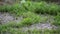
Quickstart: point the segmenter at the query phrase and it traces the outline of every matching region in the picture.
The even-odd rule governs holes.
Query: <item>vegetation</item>
[[[60,16],[58,14],[57,17],[56,15],[54,19],[56,20],[51,24],[57,25],[55,26],[60,26]]]
[[[18,15],[22,14],[21,13],[29,11],[39,13],[43,13],[44,14],[45,13],[55,15],[59,12],[60,12],[59,8],[60,10],[60,6],[56,4],[52,4],[54,3],[50,4],[48,3],[41,1],[43,2],[33,2],[35,3],[31,2],[28,1],[22,4],[15,4],[11,6],[9,5],[0,6],[1,7],[0,10],[1,12],[5,11],[3,12],[8,12],[15,13]],[[8,7],[9,7],[9,8],[8,9]],[[22,11],[22,9],[23,9],[23,10]],[[17,13],[17,12],[18,12],[19,13]]]
[[[45,18],[40,16],[39,14],[44,14],[42,15],[47,14],[55,16],[54,17],[54,22],[52,23],[51,24],[60,26],[60,13],[59,15],[60,11],[60,5],[59,5],[52,3],[48,3],[43,1],[39,2],[35,2],[27,1],[25,3],[21,3],[12,5],[8,5],[0,6],[0,12],[3,12],[1,13],[6,12],[7,12],[11,14],[15,14],[15,16],[22,16],[24,18],[19,22],[17,23],[13,21],[14,22],[10,22],[5,24],[0,24],[0,33],[3,34],[9,33],[12,34],[41,34],[39,33],[45,34],[60,34],[60,33],[59,33],[60,29],[55,30],[51,30],[45,29],[44,31],[40,30],[33,29],[35,30],[31,31],[33,30],[29,30],[25,32],[21,31],[22,29],[20,28],[24,27],[28,26],[27,27],[34,24],[39,23],[40,23],[45,20],[47,19]]]

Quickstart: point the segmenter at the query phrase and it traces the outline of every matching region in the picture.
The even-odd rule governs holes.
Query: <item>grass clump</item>
[[[47,3],[43,1],[39,2],[30,2],[28,1],[23,4],[22,5],[25,9],[25,10],[37,13],[37,14],[41,13],[42,14],[49,14],[52,15],[50,14],[55,15],[59,12],[60,12],[59,7],[60,9],[59,5],[52,3]]]
[[[44,14],[49,14],[52,15],[50,14],[55,15],[59,12],[60,12],[59,7],[57,4],[49,4],[45,2],[41,2],[37,5],[39,5],[35,10],[35,12],[39,14],[39,13]]]
[[[56,15],[54,19],[56,20],[53,22],[53,24],[58,26],[59,25],[60,27],[60,16],[58,14],[57,17]]]
[[[31,12],[26,12],[28,13],[23,13],[23,20],[21,21],[21,25],[27,25],[25,26],[31,25],[35,23],[40,23],[41,21],[41,17],[38,15]]]
[[[20,4],[15,4],[11,5],[6,5],[0,6],[0,12],[8,12],[12,14],[14,14],[18,16],[24,12],[26,12],[25,8]]]
[[[10,10],[11,6],[7,5],[1,6],[0,4],[0,12],[8,12]]]
[[[59,6],[55,4],[51,4],[49,7],[48,12],[52,15],[57,15],[58,13],[59,11],[60,13],[59,8]]]
[[[29,18],[24,18],[21,23],[23,25],[27,25],[25,26],[32,25],[33,21],[33,19]]]

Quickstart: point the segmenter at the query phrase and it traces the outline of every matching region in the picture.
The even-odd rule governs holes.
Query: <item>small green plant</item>
[[[57,15],[58,11],[59,13],[59,9],[58,5],[54,4],[51,4],[48,9],[49,14],[56,15]]]
[[[55,25],[59,25],[60,27],[60,16],[58,14],[57,17],[56,15],[54,19],[56,20],[52,23]]]
[[[4,6],[0,6],[0,12],[8,12],[11,7],[12,6],[6,5],[2,5]]]
[[[21,22],[22,25],[31,25],[35,23],[40,23],[41,19],[41,17],[31,12],[26,12],[28,13],[23,13],[23,20]]]
[[[26,26],[31,25],[32,25],[33,21],[33,19],[29,18],[24,18],[21,23],[23,25],[28,25]]]
[[[59,14],[57,13],[60,12],[59,8],[60,10],[60,5],[54,4],[55,3],[50,3],[50,4],[43,1],[39,2],[28,2],[30,3],[26,2],[25,6],[29,11],[34,12],[38,14],[41,13],[42,14],[46,14],[55,15]],[[27,4],[27,5],[26,6],[26,4]]]
[[[46,13],[47,10],[48,10],[48,6],[47,6],[48,4],[45,2],[36,3],[36,6],[35,7],[37,8],[35,10],[35,12],[39,14],[39,13]],[[36,7],[37,6],[37,7]]]

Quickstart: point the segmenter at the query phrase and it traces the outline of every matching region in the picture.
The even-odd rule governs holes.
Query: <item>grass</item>
[[[27,2],[20,4],[22,3],[18,4],[15,4],[11,6],[9,5],[0,6],[1,8],[0,7],[0,12],[5,12],[16,13],[14,14],[19,15],[23,13],[24,12],[28,12],[29,11],[37,13],[37,14],[40,13],[45,14],[43,13],[55,15],[59,12],[60,12],[59,8],[60,10],[60,5],[55,4],[51,3],[51,4],[41,1],[43,2],[31,2],[27,1]],[[8,7],[9,7],[9,8],[8,9]]]
[[[10,22],[3,25],[5,27],[18,27],[31,25],[36,23],[40,23],[42,20],[41,21],[42,16],[41,18],[40,16],[36,14],[31,12],[26,12],[28,13],[23,13],[22,17],[23,15],[23,19],[19,22],[18,23],[14,22]]]
[[[5,33],[6,34],[6,33],[13,34],[42,34],[40,33],[45,34],[59,34],[60,33],[59,30],[50,30],[46,29],[42,31],[43,30],[38,30],[36,29],[32,30],[22,31],[21,29],[9,28],[5,31],[0,32],[3,34]],[[9,31],[8,32],[8,30],[9,30]]]
[[[36,23],[40,23],[41,21],[42,16],[41,18],[40,16],[36,14],[31,12],[26,12],[28,13],[23,13],[23,18],[25,18],[21,21],[22,23],[20,24],[26,25],[30,25]]]
[[[55,21],[51,24],[57,25],[55,26],[60,26],[60,16],[58,15],[57,16],[56,15],[54,19]]]
[[[59,17],[60,14],[57,13],[60,13],[60,5],[55,4],[51,3],[51,4],[41,1],[43,2],[34,2],[26,1],[26,2],[21,4],[20,2],[20,4],[8,5],[0,6],[0,12],[8,12],[12,14],[15,14],[15,16],[22,16],[23,17],[22,21],[17,23],[15,22],[11,22],[1,25],[0,23],[0,33],[4,34],[4,33],[17,34],[41,34],[39,33],[46,34],[60,34],[59,32],[60,30],[46,30],[42,32],[41,30],[36,30],[36,29],[32,31],[30,30],[26,31],[28,32],[23,32],[18,29],[25,26],[29,26],[33,24],[40,23],[40,22],[45,20],[47,18],[44,18],[38,15],[40,14],[44,14],[55,15],[57,17],[53,18],[56,20],[51,24],[58,25],[60,26],[60,15]]]

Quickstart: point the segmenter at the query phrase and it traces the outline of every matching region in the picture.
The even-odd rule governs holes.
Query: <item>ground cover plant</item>
[[[11,6],[7,5],[6,7],[6,5],[2,6],[0,6],[1,7],[0,11],[3,12],[8,12],[15,13],[20,14],[21,12],[32,11],[30,12],[42,13],[54,14],[58,14],[56,13],[60,12],[59,7],[60,9],[60,6],[56,4],[50,3],[52,4],[49,4],[45,2],[41,1],[43,2],[33,2],[35,3],[31,2],[27,1],[27,2],[20,4],[15,4]],[[9,8],[8,9],[8,7],[9,7]],[[22,11],[22,9],[23,9],[23,10]],[[17,12],[18,12],[19,13],[17,13]]]
[[[23,3],[13,4],[13,5],[4,5],[4,6],[0,6],[0,11],[2,13],[6,12],[9,13],[13,15],[14,14],[15,17],[19,17],[22,16],[23,19],[20,22],[17,23],[13,21],[10,21],[11,22],[5,23],[5,24],[0,24],[0,34],[60,34],[59,31],[60,31],[60,29],[58,29],[59,27],[57,29],[54,29],[52,28],[52,30],[44,29],[44,30],[37,30],[38,29],[30,30],[30,29],[26,31],[23,30],[22,27],[28,27],[34,24],[41,23],[43,22],[45,23],[44,21],[46,21],[48,18],[45,18],[45,17],[48,14],[48,15],[51,15],[54,16],[54,22],[51,23],[52,25],[55,25],[55,26],[60,26],[60,14],[59,14],[60,13],[60,5],[54,4],[54,3],[48,3],[44,1],[41,1],[41,2],[31,2],[31,1],[27,1]],[[45,16],[44,16],[43,17],[41,16],[42,14],[45,15]],[[41,15],[40,15],[41,14]],[[45,15],[46,14],[46,15]],[[49,23],[50,23],[50,22]]]

